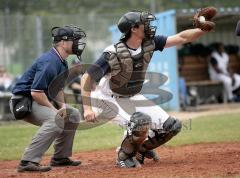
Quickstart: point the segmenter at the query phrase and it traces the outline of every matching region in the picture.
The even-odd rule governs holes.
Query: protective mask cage
[[[141,15],[141,21],[143,22],[144,26],[145,36],[147,39],[151,39],[154,38],[156,32],[157,26],[155,26],[151,25],[151,22],[157,19],[156,18],[153,14],[152,14],[148,12],[142,12]]]
[[[72,38],[70,38],[68,39],[73,41],[72,50],[73,54],[74,54],[79,58],[77,59],[81,60],[81,55],[86,45],[86,35],[84,31],[80,28],[76,26],[70,25],[71,26],[66,26],[72,29],[73,30],[73,34]]]
[[[79,58],[77,59],[81,60],[82,51],[83,52],[86,45],[86,38],[80,38],[82,39],[77,39],[73,40],[72,50],[73,54],[74,54]]]

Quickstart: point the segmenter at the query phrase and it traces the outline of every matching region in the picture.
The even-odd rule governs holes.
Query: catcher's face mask
[[[141,21],[144,25],[145,38],[150,39],[152,39],[155,35],[157,27],[156,26],[152,26],[151,23],[152,21],[156,20],[156,17],[152,14],[148,12],[142,12],[141,15]]]
[[[60,27],[56,27],[52,28],[52,35],[54,42],[57,42],[62,40],[69,41],[73,41],[72,49],[72,53],[76,55],[80,61],[81,59],[81,55],[85,47],[86,43],[86,35],[84,31],[80,28],[76,26],[70,25],[71,26]]]

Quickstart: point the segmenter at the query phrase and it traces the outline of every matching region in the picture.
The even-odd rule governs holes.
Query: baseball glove
[[[202,8],[197,11],[193,18],[193,25],[195,28],[199,28],[204,31],[210,31],[214,29],[215,25],[215,23],[211,21],[214,16],[216,15],[217,11],[218,10],[214,7],[205,7],[207,8]]]

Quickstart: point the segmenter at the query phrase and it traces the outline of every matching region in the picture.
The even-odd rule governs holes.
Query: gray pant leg
[[[36,125],[41,126],[33,138],[31,143],[26,149],[23,155],[22,160],[30,161],[35,162],[40,162],[43,155],[47,150],[53,142],[58,135],[63,131],[55,122],[55,118],[56,114],[54,111],[47,107],[40,105],[35,102],[33,102],[31,115],[24,119],[26,121]]]
[[[69,120],[66,121],[64,125],[64,131],[59,135],[57,137],[54,144],[55,151],[53,157],[56,158],[65,158],[70,157],[72,156],[72,152],[73,142],[76,130],[80,121],[80,114],[78,110],[72,107],[68,107],[67,110],[69,116]]]

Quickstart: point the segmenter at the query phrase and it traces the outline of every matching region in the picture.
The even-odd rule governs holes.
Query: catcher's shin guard
[[[151,120],[149,116],[143,113],[137,112],[132,115],[132,116],[128,125],[127,130],[127,134],[122,142],[121,147],[118,152],[117,165],[120,167],[130,168],[131,167],[137,167],[138,163],[134,157],[139,149],[140,146],[144,141],[147,137],[147,134],[150,126]]]
[[[137,152],[136,157],[137,161],[141,164],[145,164],[144,163],[145,158],[152,159],[153,159],[153,161],[157,162],[161,159],[160,158],[154,150],[148,150],[144,152]]]
[[[181,131],[182,126],[181,122],[177,119],[170,117],[164,122],[163,127],[163,129],[161,130],[151,130],[147,140],[145,141],[144,142],[139,149],[139,152],[144,155],[145,154],[150,150],[152,150],[167,142],[168,141],[174,136]]]

